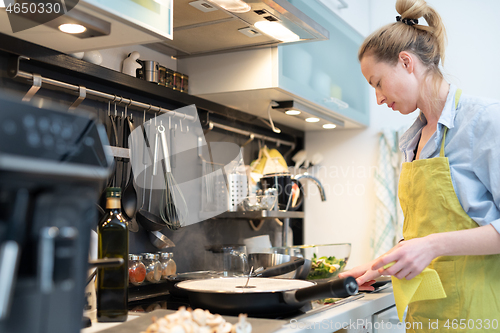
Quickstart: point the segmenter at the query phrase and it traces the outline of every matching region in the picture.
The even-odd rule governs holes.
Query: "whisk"
[[[160,204],[160,216],[170,229],[176,230],[185,225],[185,223],[188,217],[188,208],[184,197],[172,173],[165,131],[165,128],[161,123],[158,129],[160,140],[163,149],[164,159],[164,164],[165,184],[166,188],[163,193],[163,197]]]

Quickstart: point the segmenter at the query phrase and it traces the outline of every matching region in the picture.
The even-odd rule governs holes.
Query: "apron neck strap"
[[[444,128],[443,135],[440,152],[440,157],[445,157],[444,150],[445,140],[448,128],[445,126]],[[456,110],[462,93],[462,90],[458,88],[455,94],[455,108]]]

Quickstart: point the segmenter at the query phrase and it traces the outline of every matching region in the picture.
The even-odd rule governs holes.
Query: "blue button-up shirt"
[[[494,100],[474,97],[462,94],[456,110],[455,107],[455,94],[457,90],[457,86],[451,85],[445,106],[439,119],[436,131],[423,148],[420,155],[420,160],[439,156],[444,127],[448,127],[445,143],[445,155],[449,160],[452,182],[459,201],[465,212],[480,226],[492,224],[500,234],[500,102]],[[415,149],[420,138],[422,128],[428,123],[422,113],[400,139],[400,148],[404,155],[406,163],[414,160]]]

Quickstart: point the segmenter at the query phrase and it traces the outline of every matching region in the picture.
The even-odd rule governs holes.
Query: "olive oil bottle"
[[[106,214],[99,223],[98,228],[98,258],[123,258],[125,264],[118,266],[98,268],[97,281],[97,320],[100,322],[121,322],[126,321],[128,312],[127,308],[128,296],[128,229],[126,224],[121,215],[121,188],[111,187],[106,190]]]

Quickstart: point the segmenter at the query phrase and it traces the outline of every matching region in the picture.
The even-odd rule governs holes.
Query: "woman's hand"
[[[394,276],[399,279],[405,278],[409,280],[415,277],[425,269],[437,255],[434,253],[433,248],[430,244],[428,237],[422,237],[400,242],[392,249],[384,255],[375,260],[371,268],[372,270],[376,270],[380,275],[389,275]],[[393,262],[395,263],[386,269],[382,268],[386,265]]]
[[[381,275],[377,270],[372,270],[371,268],[374,264],[376,260],[372,261],[356,267],[348,271],[343,272],[339,274],[339,278],[344,278],[350,276],[355,277],[359,287],[359,290],[365,290],[372,291],[375,289],[372,285],[375,281],[375,279]]]

